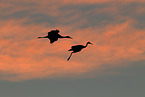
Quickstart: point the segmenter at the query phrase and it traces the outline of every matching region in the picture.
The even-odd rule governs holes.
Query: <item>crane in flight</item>
[[[90,44],[94,45],[90,42],[87,42],[85,46],[83,45],[75,45],[71,47],[72,48],[67,51],[74,51],[72,52],[71,53],[68,59],[67,60],[68,62],[69,60],[74,52],[75,53],[76,53],[81,51],[82,49],[87,47],[89,43]]]
[[[59,34],[60,31],[56,29],[57,30],[50,30],[52,31],[48,32],[48,35],[43,37],[38,37],[38,39],[43,38],[48,38],[49,39],[51,44],[58,40],[58,38],[68,38],[73,39],[69,36],[63,36]]]

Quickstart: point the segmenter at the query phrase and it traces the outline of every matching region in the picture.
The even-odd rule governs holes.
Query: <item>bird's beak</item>
[[[91,43],[90,43],[90,44],[94,45]]]
[[[73,39],[71,36],[70,39]]]

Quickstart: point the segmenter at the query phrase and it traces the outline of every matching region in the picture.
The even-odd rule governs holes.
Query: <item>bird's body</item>
[[[53,31],[53,30],[49,32],[48,33],[48,38],[50,41],[50,43],[52,43],[58,40],[58,39],[60,35],[58,33],[60,32],[56,31]]]
[[[73,51],[70,55],[68,59],[66,60],[68,61],[74,52],[75,53],[80,52],[82,49],[87,47],[88,45],[89,44],[93,44],[91,42],[87,42],[85,46],[83,45],[77,45],[70,47],[72,48],[67,51]]]
[[[38,37],[38,39],[41,38],[48,38],[49,39],[51,44],[58,40],[58,38],[69,38],[73,39],[69,36],[62,36],[59,34],[57,34],[61,31],[57,30],[50,30],[52,31],[48,32],[48,35],[43,37]]]
[[[74,45],[76,46],[72,46],[70,50],[67,51],[73,51],[74,53],[77,52],[81,51],[84,47],[85,49],[85,46],[81,45]]]

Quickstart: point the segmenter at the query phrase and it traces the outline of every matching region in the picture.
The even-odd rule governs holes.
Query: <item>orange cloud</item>
[[[137,61],[145,59],[145,37],[144,33],[145,29],[143,30],[139,30],[131,27],[130,25],[132,22],[131,20],[117,25],[110,25],[104,28],[87,28],[73,31],[72,34],[75,40],[60,40],[54,44],[51,45],[47,39],[41,40],[37,40],[37,36],[42,35],[46,35],[43,32],[47,31],[48,29],[42,25],[31,25],[23,26],[18,24],[12,25],[16,22],[11,21],[4,24],[1,28],[0,32],[2,32],[1,35],[0,67],[0,71],[2,72],[3,76],[0,80],[6,80],[17,81],[30,79],[45,78],[68,77],[74,77],[80,76],[95,70],[101,73],[104,69],[108,69],[102,64],[113,64],[107,67],[118,67],[119,65],[115,66],[116,62],[118,64],[123,61],[131,62],[135,60]],[[85,44],[88,40],[94,43],[93,47],[89,45],[87,49],[85,49],[81,52],[73,55],[70,61],[68,63],[66,60],[70,53],[67,51],[72,45],[77,44]],[[70,27],[63,27],[61,34],[65,34],[63,32],[64,29],[68,30],[73,28]]]
[[[145,2],[144,0],[78,0],[74,2],[73,0],[60,0],[62,1],[58,0],[53,0],[55,1],[51,1],[51,3],[60,4],[72,4],[70,5],[75,4],[89,4],[102,3],[116,2],[124,3],[133,2]],[[50,1],[45,0],[41,3],[46,4]],[[39,0],[36,1],[39,2]]]
[[[116,2],[124,3],[133,2],[145,2],[144,0],[78,0],[75,2],[72,0],[68,0],[70,1],[66,0],[61,1],[66,4],[89,4],[102,3]]]
[[[25,10],[32,10],[27,13],[26,17],[20,18],[16,18],[10,17],[0,21],[0,33],[1,31],[0,40],[0,71],[2,76],[0,79],[3,80],[17,81],[33,79],[42,78],[72,77],[87,77],[99,75],[103,75],[105,70],[115,67],[118,67],[124,65],[120,63],[130,62],[139,61],[145,59],[145,29],[139,29],[134,27],[133,24],[137,24],[137,21],[131,17],[121,15],[119,8],[115,5],[99,9],[95,8],[84,13],[76,10],[78,9],[64,10],[60,10],[61,7],[68,4],[87,4],[115,2],[120,2],[126,4],[129,2],[144,2],[144,0],[90,0],[78,0],[75,2],[71,0],[69,2],[65,0],[61,1],[55,0],[49,1],[43,0],[41,3],[40,0],[24,0],[22,5],[19,0],[14,0],[10,2],[1,3],[2,8],[7,10],[5,11],[0,11],[0,13],[4,13],[5,16],[8,16],[13,13]],[[119,17],[119,22],[115,22],[118,20],[111,21],[111,23],[104,25],[106,21],[103,21],[103,23],[99,23],[101,26],[88,25],[87,27],[81,28],[82,25],[91,23],[86,15],[89,14],[93,14],[94,17],[97,14],[101,14],[106,13],[111,17]],[[69,35],[73,37],[73,40],[65,39],[60,40],[54,44],[50,44],[48,39],[42,39],[38,40],[36,37],[46,35],[50,29],[56,29],[56,28],[60,29],[62,35]],[[53,17],[61,17],[56,21],[62,23],[58,23],[54,24],[52,28],[49,22],[36,23],[30,20],[34,19],[28,16],[35,14],[40,14],[49,15]],[[71,52],[66,51],[73,45],[78,44],[84,44],[88,41],[91,41],[94,45],[90,45],[85,49],[79,53],[73,55],[69,62],[66,61],[70,53]],[[139,6],[139,9],[135,10],[137,13],[142,14],[144,8]],[[15,2],[20,3],[20,4],[15,6]],[[96,71],[98,72],[95,74],[90,73]],[[13,8],[8,10],[7,8],[8,7]],[[70,18],[66,16],[71,14]],[[78,14],[72,14],[73,13],[80,13]],[[28,4],[28,7],[24,6]],[[39,17],[35,20],[39,20]],[[124,22],[120,22],[120,21],[124,20]],[[75,20],[78,21],[71,22]],[[103,65],[107,64],[107,66]]]
[[[41,1],[43,0],[30,0],[32,1],[28,0],[22,1],[16,0],[13,0],[9,1],[5,1],[0,4],[1,8],[5,11],[2,11],[4,15],[5,12],[6,15],[16,12],[24,10],[29,10],[34,13],[36,12],[45,13],[43,12],[48,13],[53,16],[60,14],[59,9],[59,8],[69,5],[85,5],[103,3],[111,3],[113,4],[114,2],[116,6],[117,4],[115,3],[119,3],[119,5],[126,4],[128,4],[132,2],[140,3],[144,3],[145,1],[143,0],[78,0],[74,2],[73,0],[55,0],[51,1],[45,0]]]

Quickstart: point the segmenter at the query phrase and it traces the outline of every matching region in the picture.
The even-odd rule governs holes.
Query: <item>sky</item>
[[[70,0],[0,0],[0,39],[0,96],[3,97],[144,97],[145,83],[145,42],[145,0],[76,0],[78,1]],[[74,39],[59,39],[56,43],[50,44],[48,39],[37,39],[38,36],[43,36],[47,35],[47,32],[55,29],[59,29],[61,35],[69,35]],[[71,60],[66,61],[70,54],[69,49],[74,45],[79,44],[84,45],[89,41],[93,43],[93,44],[84,49],[80,52],[72,55]]]

